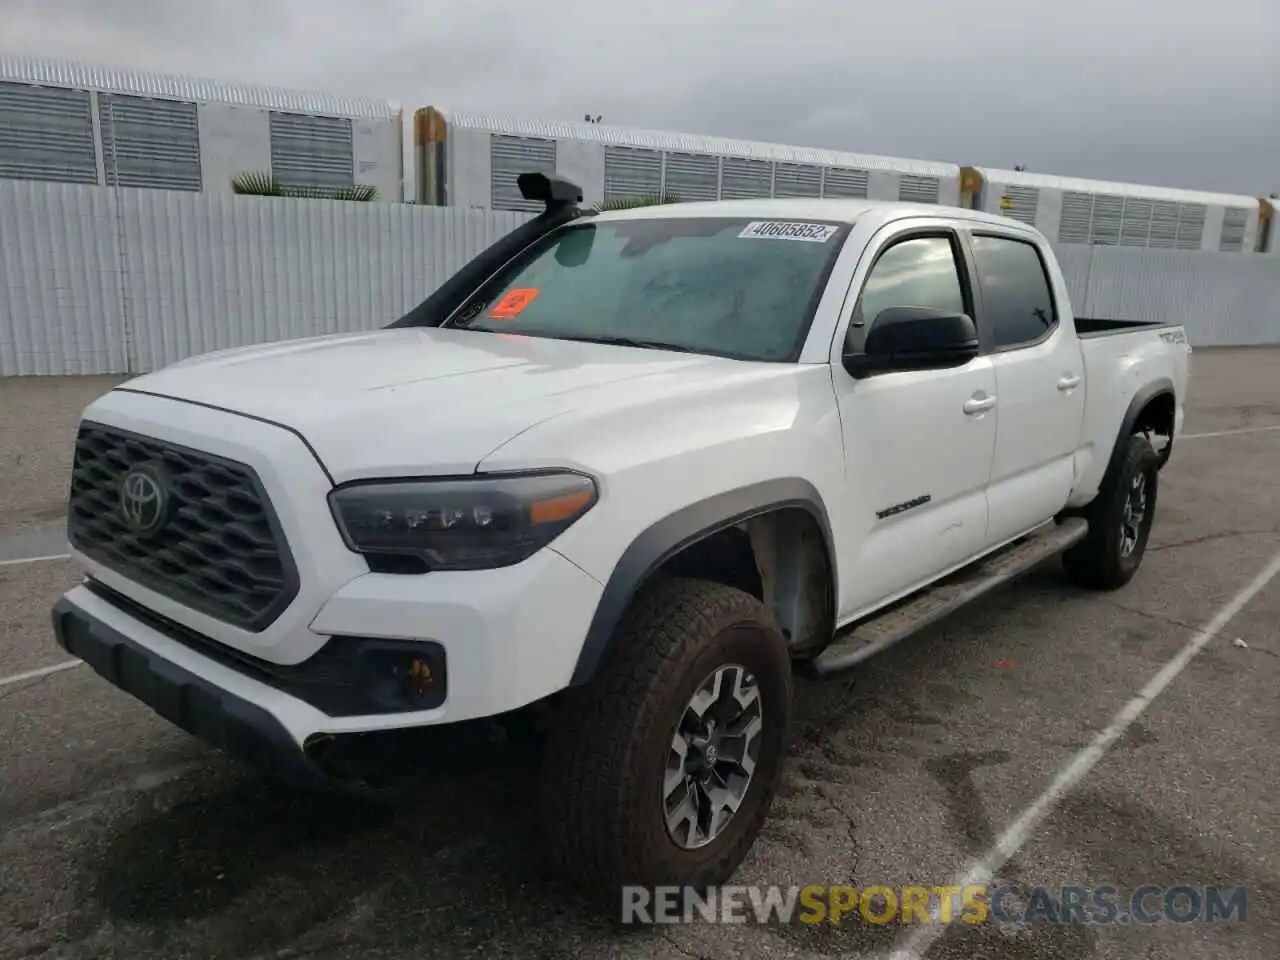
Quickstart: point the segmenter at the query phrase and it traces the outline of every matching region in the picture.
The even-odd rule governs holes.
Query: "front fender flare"
[[[687,547],[710,535],[756,516],[782,509],[797,508],[805,510],[817,523],[824,539],[833,583],[837,583],[837,561],[828,513],[822,497],[812,484],[800,478],[783,478],[749,485],[711,497],[685,507],[652,524],[634,539],[618,560],[605,586],[579,655],[571,681],[576,686],[591,682],[616,634],[616,629],[626,609],[641,587],[662,564]]]

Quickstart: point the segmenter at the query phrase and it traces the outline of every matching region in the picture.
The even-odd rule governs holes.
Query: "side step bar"
[[[1025,573],[1046,559],[1062,552],[1084,538],[1087,533],[1087,521],[1081,518],[1069,518],[1062,522],[1048,524],[882,611],[841,631],[824,651],[812,660],[797,664],[797,669],[817,680],[848,670],[946,616],[977,598]]]

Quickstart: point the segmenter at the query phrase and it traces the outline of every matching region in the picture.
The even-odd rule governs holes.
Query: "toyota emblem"
[[[133,532],[140,535],[153,534],[163,526],[167,518],[168,494],[158,472],[146,465],[130,470],[123,479],[120,490],[120,508],[123,519]]]

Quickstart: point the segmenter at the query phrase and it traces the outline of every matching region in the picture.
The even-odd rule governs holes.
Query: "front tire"
[[[1132,579],[1142,561],[1153,522],[1157,496],[1160,460],[1149,440],[1139,434],[1128,438],[1123,458],[1115,475],[1104,487],[1085,512],[1090,527],[1086,538],[1063,555],[1064,567],[1069,577],[1078,585],[1097,590],[1114,590],[1124,586]]]
[[[622,885],[706,887],[725,883],[744,858],[764,825],[780,776],[791,705],[790,661],[785,641],[758,600],[737,589],[702,580],[674,579],[653,584],[635,601],[593,683],[571,693],[552,731],[545,759],[541,809],[549,855],[558,872],[592,899],[618,905]]]

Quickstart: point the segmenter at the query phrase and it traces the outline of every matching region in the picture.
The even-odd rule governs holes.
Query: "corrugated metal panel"
[[[737,158],[725,158],[722,163],[721,184],[721,199],[747,199],[770,198],[772,190],[772,164],[766,161]]]
[[[604,196],[605,201],[660,195],[662,187],[662,154],[658,151],[619,147],[606,147],[605,153]]]
[[[823,189],[823,198],[851,198],[864,199],[868,197],[869,181],[869,171],[831,167],[824,170]]]
[[[486,111],[445,109],[441,111],[452,126],[511,135],[577,140],[684,153],[738,156],[770,161],[890,171],[943,178],[959,177],[958,164],[903,158],[898,158],[763,142],[590,123],[523,119]]]
[[[1069,192],[1064,194],[1058,241],[1063,244],[1086,243],[1101,246],[1126,246],[1200,250],[1206,209],[1200,204],[1179,204],[1168,201],[1153,201],[1116,195],[1095,195]]]
[[[1081,315],[1184,324],[1192,346],[1242,345],[1280,342],[1280,284],[1276,278],[1274,258],[1257,255],[1200,251],[1196,252],[1087,247],[1088,254],[1087,295],[1071,290]]]
[[[0,178],[94,184],[98,182],[90,95],[87,91],[0,82]]]
[[[1118,245],[1123,221],[1124,197],[1120,196],[1097,195],[1093,197],[1093,207],[1090,236],[1090,243],[1094,245],[1109,246]]]
[[[123,372],[126,367],[126,339],[121,312],[123,274],[118,245],[117,197],[114,191],[97,186],[0,179],[0,335],[0,376],[43,374],[86,374]]]
[[[260,342],[380,327],[422,300],[459,267],[529,217],[523,214],[407,205],[253,197],[9,181],[0,183],[0,318],[0,375],[138,373],[199,353]]]
[[[99,123],[102,137],[106,185],[198,191],[202,188],[200,148],[196,103],[111,94],[99,96]]]
[[[1224,211],[1224,219],[1220,237],[1219,250],[1223,252],[1244,252],[1244,239],[1248,219],[1251,211],[1247,209],[1229,208]]]
[[[774,196],[781,198],[816,198],[821,196],[822,180],[822,170],[818,167],[799,164],[779,163],[775,166],[774,179]]]
[[[1120,237],[1119,242],[1120,246],[1147,247],[1152,226],[1153,208],[1153,201],[1135,198],[1125,198],[1124,202]]]
[[[1013,186],[1008,186],[1003,190],[1002,199],[1008,200],[1008,207],[1002,205],[1001,212],[1006,216],[1024,223],[1034,226],[1036,221],[1039,197],[1039,192],[1037,188]]]
[[[1204,205],[1192,203],[1179,204],[1177,235],[1175,245],[1178,250],[1200,250],[1202,245],[1204,227],[1207,211]]]
[[[1086,193],[1068,192],[1063,194],[1062,210],[1059,228],[1058,242],[1065,244],[1088,244],[1090,240],[1093,200],[1092,196]]]
[[[938,178],[909,175],[902,175],[899,181],[899,200],[913,202],[934,204],[938,202],[940,183]]]
[[[310,201],[2,180],[0,187],[0,341],[0,375],[137,373],[214,349],[382,326],[424,298],[464,263],[527,218],[526,214],[408,205]],[[1080,314],[1185,324],[1195,346],[1280,342],[1280,290],[1274,255],[1078,246],[1063,247],[1058,254],[1076,311]]]
[[[1114,194],[1152,200],[1168,200],[1185,203],[1196,203],[1212,206],[1256,206],[1256,199],[1240,195],[1078,178],[1011,170],[977,167],[985,182],[994,186],[1012,185],[1054,189],[1069,192],[1095,194]]]
[[[222,102],[297,113],[391,120],[397,119],[398,109],[389,102],[367,97],[338,95],[315,91],[301,91],[262,85],[231,83],[215,80],[41,58],[0,56],[0,79],[199,102]]]
[[[270,142],[272,173],[284,185],[340,188],[354,184],[352,129],[351,120],[345,118],[325,117],[272,112],[270,116]]]
[[[1160,249],[1171,249],[1176,246],[1179,218],[1179,205],[1172,201],[1154,201],[1152,211],[1152,220],[1148,244],[1151,248]]]
[[[517,179],[524,172],[540,172],[552,175],[556,172],[557,146],[554,140],[493,135],[491,139],[491,209],[538,213],[544,206],[541,202],[527,200],[520,194]]]
[[[719,161],[716,157],[670,152],[665,155],[665,189],[675,194],[683,201],[711,201],[719,199]]]
[[[1055,245],[1055,253],[1067,287],[1069,298],[1075,312],[1083,316],[1089,315],[1081,308],[1087,302],[1089,270],[1095,248],[1085,244],[1070,244],[1068,245]]]

